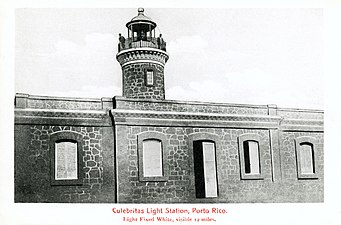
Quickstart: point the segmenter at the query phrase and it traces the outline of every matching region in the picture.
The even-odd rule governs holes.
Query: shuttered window
[[[165,162],[167,162],[167,154],[166,152],[168,148],[168,144],[166,139],[166,135],[160,132],[148,131],[138,134],[137,140],[138,138],[138,171],[139,181],[167,181],[169,174],[169,165]]]
[[[55,143],[55,180],[67,180],[78,179],[77,156],[77,142],[69,141],[61,141]]]
[[[162,159],[162,146],[161,141],[157,140],[144,140],[143,143],[143,171],[144,177],[159,177],[163,176]]]
[[[146,70],[146,81],[147,85],[154,85],[154,71],[152,70],[148,70],[150,69]]]
[[[243,145],[244,147],[244,154],[245,170],[245,174],[260,174],[260,168],[259,151],[258,142],[254,141],[244,141]]]
[[[297,171],[298,179],[318,179],[319,175],[318,171],[320,167],[316,167],[316,162],[315,160],[319,158],[321,155],[318,150],[319,150],[318,145],[318,141],[315,137],[307,136],[300,136],[295,139],[296,153]]]
[[[204,168],[205,188],[205,193],[206,197],[217,197],[217,189],[216,172],[215,151],[215,147],[213,142],[202,142],[203,148],[203,158]]]
[[[300,146],[300,154],[301,172],[303,174],[314,174],[315,170],[314,172],[313,152],[313,148],[312,144],[308,143],[301,143]]]
[[[202,198],[217,197],[218,195],[217,187],[216,164],[215,150],[215,146],[214,142],[206,141],[194,141],[193,145],[194,161],[195,178],[196,198]]]
[[[264,149],[264,142],[262,138],[259,134],[253,133],[247,133],[241,134],[238,138],[238,147],[239,151],[240,169],[241,179],[246,180],[258,179],[259,180],[264,179],[264,171],[261,170],[266,167],[263,156],[266,149]]]
[[[83,146],[83,138],[81,134],[74,132],[66,131],[61,132],[57,132],[51,135],[50,140],[50,152],[51,164],[50,175],[51,185],[82,185],[83,183],[84,174],[83,151],[82,152]]]

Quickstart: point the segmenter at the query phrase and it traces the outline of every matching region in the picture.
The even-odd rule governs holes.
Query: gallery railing
[[[152,48],[160,49],[166,51],[166,42],[163,41],[160,43],[159,44],[157,38],[147,37],[144,39],[139,39],[136,37],[132,38],[129,38],[125,39],[125,42],[119,43],[118,46],[118,50],[119,52],[126,49],[137,48],[147,47]]]

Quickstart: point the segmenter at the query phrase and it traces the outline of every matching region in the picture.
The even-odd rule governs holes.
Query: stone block
[[[97,163],[96,162],[91,160],[92,161],[87,161],[86,164],[87,167],[93,167],[97,166]]]
[[[89,173],[89,174],[92,180],[94,178],[99,178],[100,177],[100,173],[98,168],[92,168]]]

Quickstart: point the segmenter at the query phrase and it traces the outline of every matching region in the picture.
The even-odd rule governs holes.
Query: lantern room
[[[163,39],[162,34],[156,37],[156,23],[150,18],[144,15],[144,9],[139,7],[138,11],[138,15],[132,18],[132,20],[127,23],[126,26],[128,28],[127,39],[120,35],[119,40],[120,41],[119,46],[119,52],[122,50],[132,48],[147,47],[156,48],[161,50],[166,51],[166,43]]]

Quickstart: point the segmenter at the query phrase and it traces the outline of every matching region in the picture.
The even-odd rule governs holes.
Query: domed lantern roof
[[[144,10],[143,8],[139,8],[138,11],[138,15],[132,18],[132,20],[126,24],[126,27],[130,30],[134,29],[133,30],[138,32],[141,30],[147,31],[151,31],[156,27],[156,23],[150,18],[144,15]]]

